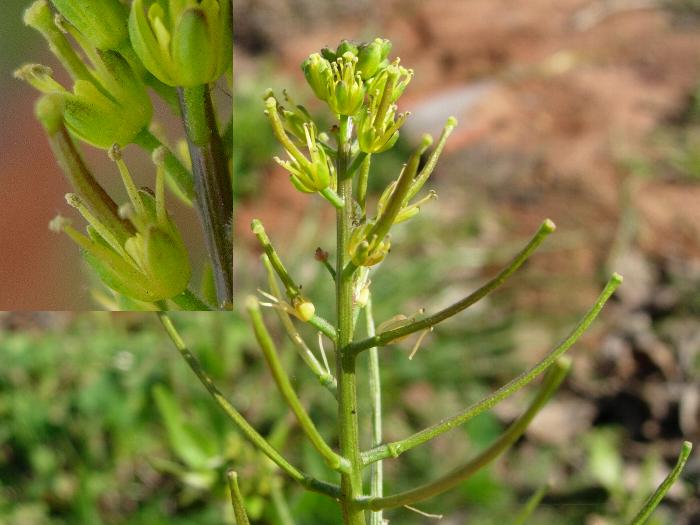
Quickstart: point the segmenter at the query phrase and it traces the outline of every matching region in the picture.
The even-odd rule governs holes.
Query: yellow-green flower
[[[161,159],[157,160],[157,170],[155,196],[147,191],[137,189],[121,157],[118,146],[114,146],[110,151],[110,156],[117,162],[130,202],[121,208],[120,212],[134,226],[134,233],[122,241],[117,233],[113,231],[87,208],[77,194],[66,195],[67,202],[79,211],[88,223],[86,236],[71,226],[67,220],[60,217],[53,220],[50,227],[56,231],[62,231],[80,246],[83,257],[106,285],[116,292],[137,301],[156,302],[177,296],[187,288],[191,275],[191,269],[186,248],[176,227],[166,212],[164,198],[164,173]],[[157,152],[154,157],[162,156]]]
[[[192,87],[213,82],[227,70],[232,61],[232,17],[230,0],[133,0],[129,19],[129,32],[133,48],[147,70],[164,83],[171,86]]]

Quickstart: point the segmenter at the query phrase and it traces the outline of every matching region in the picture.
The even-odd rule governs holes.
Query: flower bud
[[[158,2],[151,0],[134,0],[129,17],[129,33],[134,50],[148,71],[164,83],[171,86],[193,87],[213,82],[224,73],[231,63],[232,51],[232,24],[229,0],[165,0]]]
[[[266,100],[266,112],[275,135],[284,148],[290,160],[283,161],[275,156],[275,161],[289,172],[291,181],[298,190],[307,193],[321,192],[326,198],[332,192],[330,188],[334,173],[332,165],[323,146],[317,140],[315,125],[311,122],[304,122],[302,126],[309,157],[302,153],[289,137],[286,132],[278,111],[279,107],[275,98],[270,95]]]
[[[295,313],[302,322],[307,322],[313,318],[315,314],[315,307],[313,303],[302,297],[298,297],[293,301],[293,305]]]
[[[177,231],[171,228],[164,230],[157,226],[152,226],[147,230],[144,240],[144,272],[149,276],[153,290],[163,297],[172,297],[184,291],[188,284],[191,276],[191,271],[187,251]]]
[[[386,60],[391,49],[392,45],[390,40],[378,38],[371,42],[363,44],[359,47],[357,68],[361,75],[363,80],[367,80],[373,77],[379,71],[382,66],[386,67]]]
[[[60,14],[74,26],[96,48],[102,50],[117,50],[128,40],[128,8],[119,0],[51,0]]]
[[[350,41],[343,39],[337,47],[335,54],[336,59],[348,53],[352,54],[353,56],[357,56],[359,50],[357,45]]]
[[[375,224],[369,222],[353,230],[348,245],[349,254],[352,261],[356,266],[372,266],[377,264],[385,258],[390,249],[390,243],[389,238],[379,239],[376,235],[371,238],[367,237]]]
[[[313,53],[302,64],[302,69],[308,83],[316,95],[320,100],[327,101],[330,95],[330,87],[333,82],[333,74],[330,62],[317,53]]]
[[[365,88],[360,75],[356,70],[357,57],[350,52],[346,52],[332,64],[333,72],[333,81],[330,91],[330,95],[327,101],[331,109],[338,115],[352,116],[358,111],[364,101],[365,93]]]

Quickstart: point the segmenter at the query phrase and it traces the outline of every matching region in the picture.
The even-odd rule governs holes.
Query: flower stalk
[[[192,162],[196,199],[205,235],[205,240],[213,269],[214,279],[219,307],[223,309],[231,308],[233,300],[233,267],[232,222],[233,198],[231,180],[222,142],[216,123],[210,89],[207,84],[189,88],[177,88],[184,121],[189,151]]]

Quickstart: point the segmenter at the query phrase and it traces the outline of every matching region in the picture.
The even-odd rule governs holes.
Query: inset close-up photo
[[[22,98],[32,97],[34,111],[26,107],[21,122],[36,118],[30,137],[20,131],[4,139],[13,142],[12,163],[28,165],[27,156],[54,154],[50,173],[8,173],[12,179],[4,189],[3,200],[44,198],[43,192],[9,191],[19,178],[24,188],[35,188],[46,177],[63,177],[67,193],[57,189],[50,197],[51,205],[37,214],[33,205],[19,213],[33,216],[14,221],[4,234],[1,306],[7,309],[79,309],[144,310],[176,308],[187,310],[231,309],[232,302],[233,271],[231,226],[233,203],[231,168],[231,113],[232,17],[230,0],[154,2],[138,0],[128,5],[120,0],[39,0],[27,3],[21,21],[47,49],[11,55],[20,61],[13,77],[25,83]],[[70,269],[54,260],[51,265],[41,265],[42,251],[31,251],[38,261],[26,261],[26,243],[37,243],[26,230],[37,221],[56,234],[45,241],[52,256],[58,244],[71,244]],[[71,286],[63,286],[78,265],[81,269]],[[40,283],[48,277],[55,286]],[[44,136],[36,139],[39,124]],[[48,288],[41,293],[34,286]]]

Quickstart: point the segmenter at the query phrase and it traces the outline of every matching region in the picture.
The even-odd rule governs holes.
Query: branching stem
[[[221,407],[249,441],[275,463],[282,470],[294,480],[309,490],[335,498],[340,496],[340,487],[316,479],[304,473],[295,467],[285,458],[261,435],[252,427],[244,417],[223,395],[214,384],[212,380],[204,370],[198,360],[187,347],[168,315],[163,312],[157,312],[158,317],[174,345],[203,385],[217,403]]]
[[[411,505],[450,490],[483,468],[511,447],[524,432],[536,415],[546,404],[558,388],[570,369],[570,362],[560,360],[553,365],[548,372],[537,394],[526,411],[489,447],[471,460],[438,479],[423,486],[394,495],[381,498],[369,498],[362,502],[362,506],[372,510],[393,508],[407,505]]]
[[[643,525],[648,519],[680,475],[689,457],[692,450],[692,444],[686,440],[682,446],[677,462],[674,468],[645,503],[643,507],[630,523],[630,525]]]
[[[622,277],[617,274],[613,274],[594,305],[565,339],[535,365],[488,396],[461,412],[404,439],[379,446],[363,453],[363,463],[366,465],[378,460],[397,457],[404,452],[433,439],[475,417],[521,389],[549,367],[573,345],[587,329],[601,311],[604,305],[622,281]]]
[[[407,324],[398,328],[386,331],[360,341],[349,344],[344,348],[343,353],[357,354],[372,347],[385,346],[395,340],[435,325],[453,316],[477,302],[500,286],[526,261],[545,239],[549,235],[555,230],[555,224],[547,218],[543,223],[534,236],[521,252],[514,258],[510,264],[495,277],[477,290],[463,299],[427,318]]]
[[[270,241],[261,222],[256,219],[252,221],[251,228],[258,239],[268,259],[270,264],[284,285],[289,300],[293,303],[302,296],[300,288],[289,274],[287,270]],[[315,315],[307,322],[329,338],[332,342],[337,342],[337,332],[335,327],[326,320],[317,315]]]
[[[258,301],[253,297],[249,297],[245,304],[250,318],[256,338],[262,350],[269,369],[281,394],[296,417],[303,431],[311,443],[321,455],[329,467],[334,470],[347,473],[350,471],[350,465],[348,460],[338,455],[326,442],[317,429],[307,412],[302,405],[280,361],[277,350],[262,318]]]
[[[311,371],[317,378],[320,384],[327,388],[334,396],[337,396],[337,383],[335,378],[330,371],[321,364],[303,339],[295,327],[290,315],[283,308],[275,308],[282,324],[289,338],[297,349],[299,354]],[[262,259],[268,273],[268,285],[273,296],[281,299],[281,292],[278,284],[276,280],[274,270],[267,255],[263,255]]]

